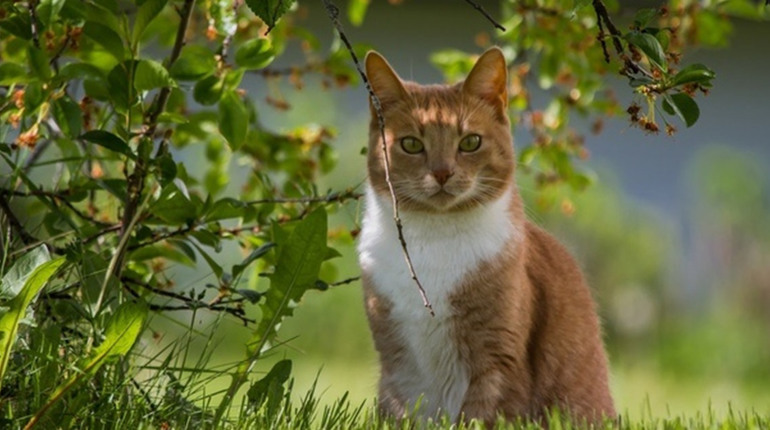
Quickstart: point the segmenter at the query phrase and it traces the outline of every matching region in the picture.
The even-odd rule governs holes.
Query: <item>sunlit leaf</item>
[[[260,69],[265,67],[273,61],[275,54],[269,39],[261,38],[257,38],[248,41],[241,45],[237,50],[235,56],[235,61],[238,66],[249,69]]]
[[[239,97],[233,92],[228,92],[221,99],[219,105],[219,114],[218,118],[219,126],[219,130],[228,142],[232,150],[236,150],[241,147],[246,137],[248,130],[248,112]]]
[[[189,45],[184,47],[179,57],[170,70],[171,76],[176,79],[186,81],[191,81],[199,79],[214,72],[216,67],[216,61],[212,52],[204,46],[198,45]]]
[[[251,10],[270,28],[274,27],[279,19],[287,12],[290,10],[295,1],[296,0],[246,0],[246,3]]]
[[[664,71],[667,70],[667,63],[664,51],[659,41],[653,35],[636,31],[633,31],[628,33],[624,36],[627,41],[640,49],[645,54],[652,64]]]
[[[134,42],[138,41],[148,24],[160,13],[167,3],[167,0],[145,0],[141,5],[137,11],[132,34],[132,39]]]
[[[121,36],[107,26],[93,21],[87,21],[83,27],[83,34],[101,46],[111,54],[119,61],[123,61],[125,54],[125,48]]]
[[[147,59],[142,59],[137,63],[134,75],[134,85],[137,91],[149,90],[157,88],[176,86],[176,82],[171,78],[165,67],[161,64],[155,61]]]
[[[672,81],[672,86],[676,86],[691,83],[697,83],[701,84],[710,82],[716,76],[714,72],[703,64],[691,64],[679,71],[674,77]]]

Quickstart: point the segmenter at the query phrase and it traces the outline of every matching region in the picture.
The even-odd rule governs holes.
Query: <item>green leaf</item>
[[[248,123],[249,117],[248,112],[239,97],[233,92],[227,92],[219,103],[219,111],[218,120],[219,130],[228,142],[231,149],[234,151],[241,147],[246,137],[248,130]]]
[[[62,399],[64,394],[87,377],[92,377],[108,360],[127,354],[133,346],[143,329],[147,316],[147,308],[142,304],[130,302],[125,302],[116,310],[107,323],[104,339],[101,344],[92,351],[88,357],[80,362],[80,371],[72,372],[70,379],[56,388],[52,393],[48,401],[39,409],[34,417],[28,423],[26,427],[30,428],[43,417],[48,410],[56,403]]]
[[[193,98],[199,103],[203,105],[212,105],[217,103],[221,99],[224,88],[224,79],[220,78],[215,75],[210,75],[196,83],[193,90]]]
[[[248,69],[260,69],[265,67],[271,63],[275,56],[275,52],[269,39],[262,38],[258,38],[247,41],[238,48],[235,55],[235,61],[238,66]]]
[[[287,358],[276,363],[268,373],[261,379],[252,384],[247,393],[247,396],[250,406],[258,410],[267,401],[269,402],[268,407],[268,411],[276,407],[277,404],[270,405],[270,403],[281,402],[283,398],[284,388],[284,384],[288,381],[291,374],[292,362]]]
[[[150,208],[150,212],[159,219],[169,224],[174,225],[185,223],[192,222],[197,218],[197,207],[174,182],[163,188],[161,194],[155,204]]]
[[[0,85],[12,85],[26,83],[29,79],[28,74],[24,67],[15,63],[4,61],[0,66]]]
[[[0,318],[0,388],[2,383],[12,348],[15,342],[19,324],[24,316],[29,305],[43,287],[65,261],[64,257],[43,262],[47,256],[47,251],[36,249],[29,253],[36,253],[23,261],[22,266],[27,269],[36,266],[24,281],[19,289],[19,283],[22,279],[17,272],[3,277],[3,284],[7,284],[8,291],[18,288],[18,294],[4,305],[6,309]]]
[[[142,3],[137,12],[132,33],[132,39],[135,43],[139,40],[148,24],[155,19],[165,6],[168,0],[147,0]]]
[[[644,9],[639,9],[636,13],[634,17],[634,25],[639,28],[643,29],[649,26],[660,14],[660,10],[653,8],[646,8]]]
[[[678,94],[673,94],[664,98],[664,108],[667,112],[670,111],[666,108],[665,103],[668,103],[671,109],[675,112],[677,116],[684,121],[687,127],[691,127],[698,120],[700,113],[697,103],[688,95],[684,93],[676,93]]]
[[[626,34],[624,37],[628,42],[637,47],[645,54],[652,64],[653,64],[663,71],[667,71],[667,62],[665,57],[665,53],[659,41],[653,35],[646,33],[641,33],[637,31],[633,31]]]
[[[370,0],[349,0],[348,5],[347,12],[349,21],[355,26],[360,26],[363,22]]]
[[[40,49],[33,46],[28,47],[28,58],[31,71],[34,75],[42,80],[47,80],[51,78],[52,72],[47,54]]]
[[[217,279],[221,279],[224,273],[222,267],[204,250],[198,245],[193,243],[193,245],[204,258],[211,269],[216,276]]]
[[[43,26],[48,27],[52,22],[56,20],[66,0],[41,0],[37,8],[37,16],[43,25]]]
[[[232,271],[233,278],[237,278],[239,274],[243,272],[249,265],[269,252],[273,248],[277,245],[272,242],[267,242],[251,252],[251,253],[242,263],[234,265]]]
[[[708,83],[715,78],[715,73],[705,65],[701,64],[691,64],[678,72],[674,77],[672,81],[672,86],[676,86],[691,83],[697,83],[701,84]]]
[[[184,81],[194,81],[214,72],[216,68],[216,61],[212,52],[204,46],[200,45],[187,45],[181,52],[180,56],[172,66],[169,72],[173,78]]]
[[[32,40],[31,22],[29,14],[15,14],[8,18],[0,21],[0,28],[10,33],[15,36],[25,40]]]
[[[36,268],[51,259],[50,255],[46,246],[40,245],[20,257],[8,270],[0,282],[0,299],[5,300],[9,300],[19,294],[28,278]]]
[[[226,197],[216,201],[206,213],[205,216],[205,221],[210,222],[224,219],[239,218],[244,217],[244,212],[248,205],[241,201],[230,197]]]
[[[134,60],[128,60],[114,66],[107,76],[107,85],[109,97],[120,110],[126,110],[137,101],[137,95],[132,84],[136,68],[138,61]]]
[[[134,75],[134,86],[137,91],[143,91],[165,87],[172,87],[176,86],[176,82],[171,77],[165,67],[160,63],[153,60],[146,59],[142,59],[137,64]]]
[[[168,244],[157,244],[153,245],[143,246],[131,252],[127,258],[131,261],[138,262],[145,261],[157,258],[160,258],[176,262],[191,267],[196,267],[195,261],[186,253],[175,248]]]
[[[82,112],[79,105],[72,100],[69,96],[66,95],[56,100],[52,103],[53,111],[53,115],[59,127],[64,135],[73,138],[77,137],[80,134],[83,120],[82,116]]]
[[[274,27],[279,19],[287,12],[288,12],[296,0],[246,0],[248,7],[270,28]]]
[[[126,142],[119,137],[109,132],[102,130],[91,130],[81,135],[79,139],[87,141],[103,147],[111,151],[126,155],[130,158],[136,159],[136,156]]]
[[[61,68],[58,75],[62,80],[81,79],[85,79],[89,78],[93,79],[102,80],[106,77],[103,71],[94,65],[87,63],[68,63]]]
[[[327,216],[325,209],[321,207],[313,212],[300,222],[291,233],[287,242],[280,247],[274,273],[270,276],[271,281],[270,286],[265,295],[266,299],[261,306],[262,316],[254,335],[248,346],[252,348],[263,345],[272,340],[282,319],[293,314],[292,308],[288,306],[290,302],[298,302],[306,290],[313,287],[317,279],[321,266],[327,255]]]
[[[120,62],[123,61],[125,54],[125,48],[121,36],[105,25],[92,21],[87,21],[83,27],[83,34],[101,46]]]

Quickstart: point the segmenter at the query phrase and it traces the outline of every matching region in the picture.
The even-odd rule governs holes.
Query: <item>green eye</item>
[[[410,154],[415,154],[420,153],[424,151],[424,146],[422,142],[416,138],[412,137],[403,137],[400,142],[402,149],[406,152]]]
[[[465,152],[471,152],[475,151],[480,147],[481,143],[481,136],[477,134],[472,134],[464,137],[460,142],[459,147],[460,151]]]

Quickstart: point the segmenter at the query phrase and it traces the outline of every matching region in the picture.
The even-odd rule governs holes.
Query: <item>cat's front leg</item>
[[[507,417],[526,416],[530,413],[529,393],[527,387],[531,386],[527,371],[515,372],[522,376],[518,384],[514,385],[505,381],[510,377],[511,369],[501,369],[496,366],[491,366],[484,368],[476,368],[471,380],[462,408],[462,414],[465,420],[477,419],[483,421],[488,427],[492,427],[500,413]]]

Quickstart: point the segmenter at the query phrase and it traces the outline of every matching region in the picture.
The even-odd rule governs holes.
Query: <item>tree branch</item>
[[[426,295],[425,291],[415,272],[413,264],[403,234],[403,228],[399,213],[399,204],[390,176],[390,161],[387,146],[384,117],[380,100],[374,92],[345,33],[339,20],[339,9],[329,0],[322,0],[325,6],[328,15],[331,21],[350,54],[356,68],[366,88],[375,111],[379,126],[382,143],[381,148],[384,156],[385,170],[385,178],[388,186],[393,207],[393,217],[398,233],[398,237],[402,250],[411,278],[416,285],[423,302],[424,307],[426,307],[432,316],[435,316],[432,306]]]
[[[478,11],[498,29],[503,32],[507,30],[504,27],[491,17],[485,9],[480,5],[476,2],[472,0],[466,0],[466,2],[472,6]]]
[[[146,283],[138,281],[126,276],[120,278],[124,287],[133,297],[140,298],[140,296],[129,284],[135,285],[153,293],[185,303],[181,305],[159,305],[151,303],[148,304],[151,310],[156,311],[179,311],[201,309],[206,309],[211,311],[224,312],[237,318],[242,321],[245,325],[256,323],[256,320],[246,317],[243,308],[227,306],[227,304],[236,303],[241,303],[240,299],[212,304],[177,293],[154,287]]]
[[[348,200],[358,200],[364,195],[351,189],[349,189],[343,192],[334,192],[326,195],[295,198],[284,198],[260,199],[248,201],[245,203],[249,205],[268,204],[279,204],[302,203],[331,203],[336,202],[343,203]]]
[[[26,231],[18,219],[12,211],[4,195],[0,192],[0,209],[4,212],[9,223],[11,228],[16,231],[23,243],[26,245],[33,243],[37,241],[33,236],[26,232]]]

